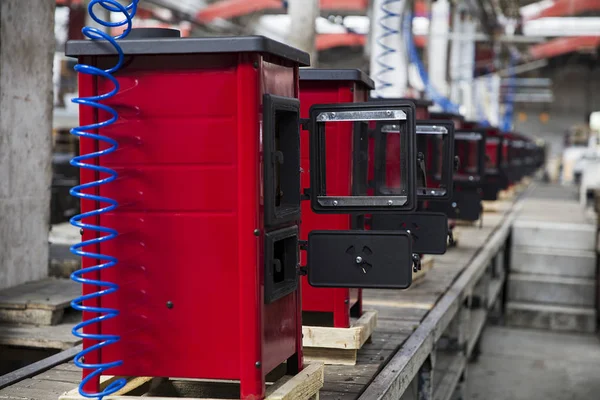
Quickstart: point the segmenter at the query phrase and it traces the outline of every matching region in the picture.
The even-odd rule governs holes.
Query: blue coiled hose
[[[389,72],[395,72],[395,67],[385,62],[385,58],[390,55],[397,52],[397,50],[384,44],[383,41],[387,37],[400,34],[400,24],[395,28],[386,24],[386,20],[393,18],[400,18],[402,14],[391,11],[387,8],[392,3],[405,1],[403,0],[384,0],[381,4],[380,9],[383,14],[378,20],[377,22],[384,32],[376,38],[376,42],[379,47],[383,49],[383,52],[379,53],[376,59],[376,63],[382,68],[374,77],[377,84],[376,87],[377,91],[393,86],[392,82],[386,80],[383,76]]]
[[[515,65],[517,62],[518,56],[511,52],[509,67],[509,84],[507,94],[505,98],[505,104],[504,114],[502,120],[502,125],[501,129],[505,132],[509,132],[512,127],[514,108],[515,83],[516,81]]]
[[[106,206],[72,217],[69,223],[83,230],[97,232],[97,237],[72,246],[70,250],[73,254],[97,260],[100,264],[78,270],[71,274],[72,280],[83,285],[93,285],[98,291],[81,296],[71,301],[71,306],[77,310],[97,314],[95,318],[89,319],[73,327],[72,334],[79,338],[98,342],[82,351],[75,358],[74,362],[78,367],[93,371],[82,380],[78,392],[85,397],[101,399],[121,389],[126,383],[126,379],[118,379],[107,385],[102,391],[95,393],[85,392],[84,388],[89,381],[105,374],[107,370],[122,365],[122,360],[94,364],[85,362],[84,356],[120,341],[119,335],[88,333],[81,332],[84,328],[116,317],[120,313],[116,309],[88,306],[82,303],[116,292],[119,286],[112,282],[84,278],[85,273],[97,273],[102,270],[117,265],[117,259],[111,256],[82,250],[85,246],[98,245],[118,237],[118,232],[110,228],[82,222],[86,218],[93,218],[114,210],[119,204],[113,199],[83,192],[87,189],[92,189],[111,182],[117,178],[117,172],[109,168],[87,163],[87,161],[112,153],[117,149],[117,142],[111,138],[93,132],[117,122],[118,116],[116,110],[101,103],[117,94],[119,90],[119,83],[113,75],[123,64],[124,54],[117,40],[128,35],[132,27],[132,20],[137,10],[138,0],[134,0],[126,7],[114,0],[91,0],[88,7],[89,16],[99,24],[108,28],[125,26],[124,33],[114,37],[96,28],[87,26],[81,32],[88,38],[94,40],[106,40],[114,47],[118,54],[118,61],[112,68],[104,70],[90,65],[78,64],[74,67],[76,72],[108,79],[113,83],[114,87],[110,92],[93,96],[76,98],[72,100],[76,104],[102,110],[110,114],[111,118],[104,121],[72,129],[70,133],[80,138],[88,138],[111,145],[107,149],[74,157],[71,161],[71,165],[96,172],[99,179],[73,187],[70,191],[71,195],[80,199],[102,203]],[[96,4],[111,13],[116,12],[123,14],[124,19],[117,22],[105,21],[96,16],[93,9]],[[109,176],[101,179],[100,174]]]
[[[428,97],[441,107],[444,111],[456,114],[460,114],[459,106],[455,104],[449,99],[441,94],[431,85],[428,74],[419,56],[417,48],[415,44],[412,32],[412,25],[413,17],[412,13],[407,13],[403,21],[403,27],[402,31],[406,44],[410,61],[414,63],[424,84]]]

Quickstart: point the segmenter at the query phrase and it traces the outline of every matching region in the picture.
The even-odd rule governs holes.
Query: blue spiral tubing
[[[424,84],[427,96],[442,108],[446,112],[457,114],[460,114],[459,106],[455,104],[449,99],[441,94],[431,85],[428,74],[420,57],[416,46],[414,42],[412,31],[413,14],[408,12],[403,20],[402,34],[403,34],[408,52],[409,60],[414,63]]]
[[[502,129],[504,132],[508,132],[511,130],[512,126],[514,110],[514,97],[516,77],[515,70],[515,65],[518,58],[515,54],[511,52],[510,60],[509,65],[509,85],[507,93],[505,100],[505,107],[504,114],[502,120]]]
[[[381,3],[380,9],[384,15],[379,18],[377,22],[384,32],[380,36],[376,38],[376,44],[384,50],[377,55],[376,62],[382,69],[374,76],[377,83],[376,89],[379,90],[394,86],[392,82],[386,80],[381,76],[390,72],[394,72],[396,68],[392,65],[384,63],[384,58],[398,51],[384,44],[382,40],[390,36],[400,34],[399,26],[397,30],[390,27],[383,22],[390,18],[401,17],[401,14],[390,11],[385,7],[395,2],[401,2],[405,0],[386,0]]]
[[[82,29],[82,33],[88,38],[94,40],[106,40],[114,47],[118,55],[118,61],[114,67],[104,70],[90,65],[78,64],[74,66],[75,72],[109,79],[115,87],[109,92],[93,96],[76,98],[71,101],[81,106],[88,106],[108,113],[113,117],[104,121],[72,129],[70,133],[80,138],[87,138],[110,144],[110,148],[75,157],[71,160],[70,165],[96,172],[100,179],[73,187],[70,191],[71,195],[80,199],[109,204],[104,207],[77,215],[71,218],[70,222],[73,226],[98,233],[97,237],[72,246],[69,251],[78,256],[99,260],[100,264],[78,270],[71,274],[71,279],[83,285],[91,285],[98,288],[98,291],[80,296],[70,303],[75,310],[98,314],[96,317],[77,324],[72,330],[72,334],[79,338],[99,342],[79,352],[73,361],[80,368],[94,371],[83,379],[79,387],[79,393],[84,397],[101,399],[121,389],[126,383],[126,379],[118,379],[107,385],[100,393],[89,393],[84,391],[85,385],[91,380],[102,375],[108,370],[122,365],[123,360],[93,364],[85,362],[84,358],[87,354],[97,351],[120,340],[118,335],[88,333],[81,331],[86,327],[114,318],[119,314],[119,310],[100,307],[87,306],[82,303],[116,292],[119,286],[111,282],[84,278],[83,274],[96,272],[115,266],[118,260],[113,256],[83,251],[84,246],[98,245],[117,237],[118,232],[110,228],[81,222],[86,218],[96,217],[115,209],[118,204],[114,199],[84,193],[85,190],[95,188],[113,181],[117,178],[117,172],[109,168],[84,162],[115,152],[118,145],[114,139],[91,132],[104,128],[116,122],[118,118],[116,110],[102,103],[119,92],[119,83],[113,75],[123,64],[124,54],[117,40],[128,35],[132,27],[132,20],[136,13],[139,0],[134,0],[126,7],[113,0],[91,0],[88,7],[88,13],[95,22],[107,28],[125,26],[124,33],[114,37],[96,28],[87,26]],[[95,15],[93,8],[96,4],[111,13],[118,12],[124,15],[125,19],[117,22],[103,21]],[[101,179],[101,174],[109,176]]]

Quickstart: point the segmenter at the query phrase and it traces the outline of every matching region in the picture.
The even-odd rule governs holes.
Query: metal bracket
[[[448,219],[445,213],[426,212],[421,211],[409,214],[381,214],[372,216],[371,226],[373,230],[406,231],[411,234],[414,253],[423,254],[444,254],[447,249]]]
[[[308,118],[300,118],[299,120],[301,129],[304,130],[308,131],[309,129],[310,123],[310,119]]]
[[[457,244],[454,238],[453,229],[451,228],[449,229],[448,230],[448,242],[449,242],[448,246],[452,248],[452,247],[456,247]]]
[[[311,231],[308,238],[307,263],[309,284],[316,287],[343,287],[404,289],[409,287],[412,282],[412,275],[411,268],[413,259],[412,242],[409,234],[404,231]]]
[[[412,254],[413,270],[415,273],[421,270],[422,267],[421,262],[421,258],[419,254]]]
[[[305,201],[310,200],[311,196],[310,195],[310,188],[305,188],[303,191],[303,192],[300,197],[301,201]]]

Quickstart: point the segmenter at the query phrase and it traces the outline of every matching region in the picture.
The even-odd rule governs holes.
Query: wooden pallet
[[[31,349],[48,349],[65,350],[73,347],[81,343],[81,339],[72,335],[72,328],[81,319],[77,318],[70,318],[59,325],[49,326],[41,326],[25,324],[0,324],[0,354],[2,353],[2,346],[6,346]]]
[[[65,310],[70,307],[70,301],[80,295],[80,286],[74,282],[68,279],[59,279],[50,278],[28,283],[0,291],[0,322],[40,325],[55,325],[62,321]]]
[[[128,379],[126,386],[114,394],[103,398],[105,400],[132,400],[144,397],[150,397],[156,400],[176,400],[180,399],[197,400],[234,400],[240,398],[239,389],[239,381],[196,380],[188,379],[136,377]],[[294,376],[284,376],[273,383],[267,385],[265,400],[303,400],[318,399],[320,390],[324,383],[324,363],[308,363],[301,372]],[[88,399],[80,395],[77,387],[59,396],[59,400],[85,400]],[[118,377],[103,377],[101,384],[102,388]]]
[[[455,221],[455,225],[457,226],[470,227],[477,226],[480,222],[479,218],[478,220],[474,221],[458,220]]]
[[[499,213],[504,212],[510,208],[511,204],[505,201],[495,200],[497,201],[482,201],[483,211],[485,213]]]
[[[501,190],[498,194],[498,199],[501,200],[507,200],[512,201],[514,198],[515,194],[515,190],[514,186],[507,189],[503,190]]]
[[[415,272],[413,270],[412,277],[412,283],[415,284],[415,283],[423,280],[428,272],[428,271],[432,269],[434,265],[434,259],[433,257],[429,255],[425,255],[421,260],[421,268],[419,271]]]
[[[315,326],[303,326],[303,350],[305,360],[313,362],[322,362],[329,365],[355,365],[357,358],[357,352],[371,336],[377,324],[377,311],[372,310],[368,310],[363,312],[362,316],[353,322],[349,328],[342,328]]]

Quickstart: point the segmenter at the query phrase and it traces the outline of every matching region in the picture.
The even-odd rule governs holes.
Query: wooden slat
[[[64,310],[70,306],[70,302],[79,295],[80,287],[74,282],[68,279],[58,279],[50,278],[28,283],[0,291],[0,322],[33,324],[38,325],[55,325],[62,321]]]
[[[470,325],[468,334],[468,338],[467,355],[471,354],[479,338],[485,324],[487,316],[487,310],[483,309],[471,310],[470,321]]]
[[[341,328],[314,326],[303,326],[303,347],[309,347],[339,349],[357,349],[361,348],[373,331],[377,323],[377,311],[367,310],[363,314],[359,319],[353,322],[349,328]]]
[[[68,279],[57,279],[49,278],[38,281],[28,283],[0,291],[0,308],[12,309],[20,309],[31,308],[51,310],[68,307],[71,301],[80,294],[80,286],[76,283]]]
[[[20,325],[0,324],[0,345],[25,347],[32,348],[57,349],[63,350],[71,348],[81,343],[80,339],[72,335],[71,331],[75,323],[64,323],[59,325],[51,326]]]
[[[73,368],[75,367],[71,364],[61,364],[66,361],[74,358],[77,353],[81,351],[82,346],[77,346],[54,355],[4,375],[0,377],[0,389],[1,389],[10,385],[14,385],[25,379],[42,373],[53,367],[62,369]]]
[[[9,399],[17,399],[22,400],[26,399],[41,400],[57,400],[61,394],[73,388],[73,383],[55,381],[51,381],[32,379],[26,379],[13,386],[8,387],[0,390],[0,399],[4,400]]]
[[[440,382],[434,388],[433,400],[448,400],[452,398],[453,392],[466,366],[466,357],[461,353],[454,354],[438,354],[436,363],[440,364],[447,360],[446,367],[442,371],[436,367],[434,374],[434,381]]]

